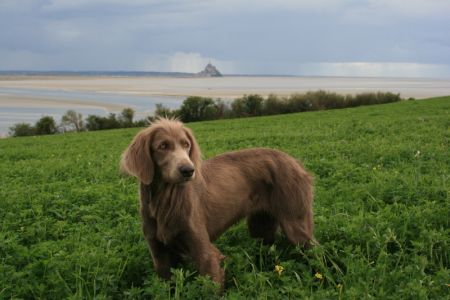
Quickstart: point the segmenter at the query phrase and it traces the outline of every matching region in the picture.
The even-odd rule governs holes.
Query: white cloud
[[[304,64],[300,66],[300,74],[318,76],[350,76],[373,77],[439,77],[450,78],[450,65],[429,64],[388,62],[389,63],[357,62],[347,62],[345,63],[320,63]]]
[[[201,71],[209,63],[211,63],[217,67],[221,72],[226,74],[230,74],[234,73],[234,63],[230,61],[223,61],[209,57],[204,57],[199,53],[187,52],[189,53],[182,52],[178,52],[168,57],[167,62],[167,70],[173,72],[177,72],[196,73]]]
[[[198,72],[203,69],[206,64],[210,61],[211,58],[203,57],[198,53],[187,53],[179,52],[172,55],[169,59],[169,70],[175,72],[186,72],[191,73]]]
[[[405,2],[404,0],[369,0],[367,8],[371,9],[375,9],[381,11],[390,12],[394,13],[398,15],[411,16],[425,16],[448,15],[450,11],[450,1],[446,0],[409,0]]]

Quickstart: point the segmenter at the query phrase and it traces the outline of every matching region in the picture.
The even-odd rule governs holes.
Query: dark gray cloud
[[[406,2],[399,0],[348,0],[301,1],[287,0],[213,1],[89,0],[1,0],[0,7],[0,69],[69,70],[120,70],[197,71],[210,60],[226,73],[246,73],[320,75],[370,75],[450,77],[450,20],[447,15],[450,10],[450,0],[413,0]]]

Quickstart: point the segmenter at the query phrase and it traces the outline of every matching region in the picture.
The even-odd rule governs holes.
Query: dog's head
[[[161,118],[154,122],[147,128],[139,132],[122,155],[121,168],[124,172],[136,177],[146,185],[151,184],[156,173],[161,177],[164,182],[176,184],[189,181],[199,176],[201,165],[201,154],[197,143],[190,129],[185,127],[180,121],[176,120]]]

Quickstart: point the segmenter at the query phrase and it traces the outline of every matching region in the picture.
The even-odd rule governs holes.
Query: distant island
[[[221,77],[223,76],[215,66],[214,66],[210,63],[208,63],[204,70],[198,73],[197,72],[197,76],[204,77]]]

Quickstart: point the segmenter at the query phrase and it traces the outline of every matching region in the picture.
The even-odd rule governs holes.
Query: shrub
[[[148,116],[143,119],[138,120],[133,123],[133,127],[146,127],[155,120],[155,117],[153,116]]]
[[[373,93],[361,93],[363,94],[359,94],[354,97],[354,102],[355,106],[365,105],[377,103],[377,95]]]
[[[395,94],[390,92],[386,92],[384,93],[378,92],[377,94],[380,100],[382,101],[378,103],[385,103],[398,102],[402,100],[402,99],[399,93]]]
[[[226,102],[220,99],[216,99],[214,104],[215,106],[216,111],[215,114],[215,119],[224,119],[231,118],[232,116],[232,112],[228,102]]]
[[[121,123],[117,119],[115,114],[111,113],[110,113],[108,117],[102,117],[94,115],[89,115],[86,121],[86,128],[91,131],[98,130],[121,128]]]
[[[133,120],[135,112],[132,108],[124,108],[121,113],[121,114],[119,118],[121,125],[121,127],[125,127],[125,128],[134,126],[133,125]]]
[[[77,112],[73,110],[69,110],[62,116],[61,123],[61,124],[64,129],[69,131],[74,130],[78,132],[84,130],[84,126],[83,121],[82,114]]]
[[[287,112],[287,108],[286,99],[282,98],[280,98],[274,94],[270,94],[264,102],[263,105],[263,114],[265,115],[269,115],[282,114]]]
[[[310,101],[312,104],[312,110],[333,109],[341,108],[345,107],[345,97],[341,95],[320,90],[321,91],[313,92],[307,92],[306,97],[310,99]]]
[[[212,98],[208,98],[195,96],[191,96],[184,100],[182,105],[179,111],[179,115],[182,121],[187,122],[206,120],[214,119],[217,114],[217,108]]]
[[[43,116],[41,119],[36,122],[35,126],[36,134],[38,135],[42,135],[55,134],[57,130],[57,127],[54,119],[50,116]]]
[[[365,93],[359,94],[354,97],[354,100],[351,106],[369,105],[380,104],[386,103],[397,102],[401,100],[400,94],[395,94],[388,92],[385,93],[381,92],[377,92],[379,93]]]
[[[239,117],[252,116],[257,116],[262,115],[264,98],[259,95],[255,94],[253,95],[245,95],[241,98],[235,99],[232,104],[232,110],[235,116]]]
[[[9,128],[9,134],[14,137],[25,136],[31,136],[36,134],[35,128],[29,124],[27,123],[18,123]]]
[[[105,120],[105,129],[112,129],[121,128],[121,124],[119,120],[116,118],[116,114],[112,113],[110,113],[108,117]]]
[[[164,107],[162,103],[158,103],[157,105],[156,103],[156,108],[154,114],[155,117],[164,117],[168,118],[175,117],[179,114],[178,113],[176,110],[172,110],[169,108]]]
[[[346,99],[345,97],[341,95],[320,90],[315,92],[308,92],[305,94],[295,94],[291,95],[288,99],[288,112],[297,112],[312,111],[328,109],[333,109],[342,108],[346,107],[345,103]]]
[[[101,117],[94,115],[89,115],[86,120],[86,126],[87,130],[92,131],[96,130],[100,130],[102,126],[101,123]]]
[[[306,98],[305,94],[300,94],[296,93],[298,94],[293,94],[288,97],[287,102],[287,107],[286,112],[289,113],[299,112],[310,111],[312,108],[312,104],[309,99]]]

